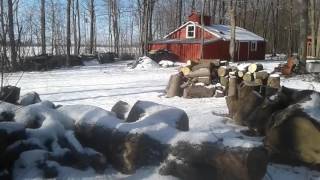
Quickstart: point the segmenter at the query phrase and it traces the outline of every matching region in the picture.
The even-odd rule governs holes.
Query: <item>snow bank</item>
[[[84,66],[96,66],[100,64],[98,60],[96,59],[92,59],[94,60],[87,60],[83,61]]]
[[[134,69],[152,69],[161,67],[159,65],[159,64],[154,61],[150,58],[146,56],[142,56],[144,57],[140,57],[136,66]]]
[[[171,61],[167,60],[161,60],[159,63],[160,66],[165,68],[170,67],[176,66],[175,65],[175,63]]]

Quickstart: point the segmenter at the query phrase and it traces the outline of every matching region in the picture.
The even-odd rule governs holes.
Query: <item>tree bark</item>
[[[90,11],[90,47],[89,51],[91,51],[88,53],[93,54],[94,44],[94,23],[95,17],[94,4],[94,0],[90,0],[90,9],[89,7]]]
[[[68,0],[67,5],[67,51],[66,62],[66,66],[70,66],[70,57],[71,41],[71,37],[70,22],[70,18],[71,4],[71,0]]]
[[[236,19],[235,15],[236,11],[235,8],[237,7],[232,7],[232,9],[230,9],[230,16],[231,32],[230,45],[229,50],[231,61],[234,62],[235,60],[235,49],[236,43],[235,39],[236,33],[235,35],[236,27]]]
[[[317,25],[316,20],[316,0],[310,0],[310,22],[311,36],[312,40],[311,45],[311,56],[315,57],[316,55],[316,36],[317,28],[316,23]]]
[[[3,54],[2,61],[3,61],[2,63],[7,60],[7,40],[6,42],[7,33],[5,29],[4,16],[5,13],[3,4],[3,0],[0,0],[0,15],[1,31],[2,35],[1,36],[2,48]]]
[[[299,42],[299,56],[300,64],[299,62],[300,69],[301,71],[305,71],[306,60],[307,52],[307,45],[308,27],[308,1],[306,0],[297,0],[297,1],[299,5],[300,15],[300,19],[299,23],[300,27]]]
[[[13,4],[12,0],[8,0],[8,15],[9,27],[8,27],[10,43],[11,55],[11,62],[13,70],[17,70],[18,66],[17,61],[17,55],[15,39],[14,30],[13,12]]]
[[[80,18],[80,13],[79,0],[76,0],[77,15],[78,19],[77,23],[78,25],[78,41],[77,50],[77,54],[80,54],[81,42],[81,33]]]
[[[46,54],[46,37],[45,30],[46,32],[45,21],[45,0],[41,0],[41,41],[42,55]]]

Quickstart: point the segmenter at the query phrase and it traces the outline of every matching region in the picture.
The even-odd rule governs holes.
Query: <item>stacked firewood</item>
[[[198,64],[192,63],[188,63],[188,65],[184,67],[180,68],[179,73],[171,76],[169,83],[166,89],[167,97],[182,96],[185,98],[192,98],[215,97],[233,96],[237,95],[237,86],[242,83],[244,83],[248,86],[253,86],[257,87],[264,86],[268,86],[274,88],[280,88],[280,75],[271,75],[263,69],[263,64],[251,64],[243,68],[241,68],[234,66],[230,66],[227,61],[213,60],[205,60],[207,61],[202,61]]]

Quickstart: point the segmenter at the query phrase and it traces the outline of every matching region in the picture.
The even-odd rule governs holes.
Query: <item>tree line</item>
[[[23,58],[28,55],[45,54],[65,54],[68,58],[70,54],[78,55],[82,53],[94,53],[101,50],[113,52],[120,55],[127,53],[146,54],[149,41],[162,38],[167,34],[183,24],[192,10],[200,11],[204,9],[204,14],[211,16],[211,23],[218,24],[231,24],[230,7],[233,7],[235,25],[249,30],[267,39],[267,52],[271,54],[284,53],[291,55],[298,52],[302,45],[306,44],[306,35],[312,39],[311,56],[320,56],[320,0],[200,0],[92,0],[0,0],[1,50],[3,59],[13,67],[17,67]],[[41,47],[38,52],[37,46]]]

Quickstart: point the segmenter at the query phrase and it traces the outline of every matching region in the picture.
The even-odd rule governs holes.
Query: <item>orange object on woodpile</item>
[[[296,65],[296,58],[294,57],[289,57],[286,64],[285,64],[281,70],[282,74],[285,75],[291,75]]]

